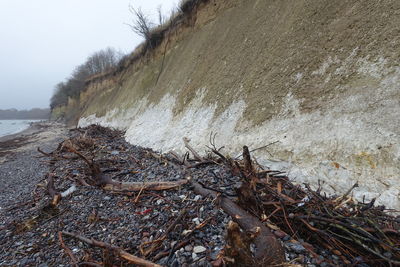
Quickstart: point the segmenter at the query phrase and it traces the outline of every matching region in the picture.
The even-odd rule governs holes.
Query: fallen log
[[[195,193],[207,197],[211,197],[217,199],[220,206],[226,213],[230,215],[235,222],[245,231],[252,234],[254,243],[256,247],[256,250],[254,255],[256,261],[259,266],[270,266],[284,263],[284,250],[271,231],[259,220],[244,210],[227,197],[222,196],[216,192],[205,188],[198,183],[193,181],[191,181]]]
[[[145,182],[120,182],[113,180],[109,183],[105,184],[102,189],[113,191],[133,191],[148,190],[159,191],[171,189],[178,187],[187,183],[188,183],[188,181],[184,179],[176,181],[167,181]]]
[[[77,234],[65,231],[62,231],[62,234],[72,237],[90,245],[114,251],[117,255],[131,263],[139,266],[148,267],[162,267],[162,266],[147,260],[138,257],[131,254],[127,252],[123,249],[121,248],[104,242],[91,239],[85,237]]]

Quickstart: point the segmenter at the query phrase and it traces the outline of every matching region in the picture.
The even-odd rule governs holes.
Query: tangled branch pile
[[[344,264],[356,264],[365,261],[373,266],[400,265],[400,218],[391,216],[383,206],[374,206],[375,199],[368,203],[360,203],[351,198],[351,191],[359,185],[355,184],[345,195],[339,197],[331,196],[331,197],[321,194],[321,186],[316,190],[312,190],[308,184],[302,186],[294,184],[284,175],[278,172],[253,167],[247,148],[244,147],[244,162],[231,162],[234,172],[240,173],[243,178],[243,183],[238,192],[238,200],[241,206],[246,208],[248,212],[255,215],[272,228],[278,228],[283,231],[290,234],[293,238],[307,241],[306,246],[314,256],[318,256],[313,247],[320,247],[328,249],[341,258]]]
[[[224,249],[212,261],[213,266],[231,265],[236,266],[247,266],[257,264],[272,266],[283,263],[288,250],[293,244],[300,244],[304,250],[303,254],[309,254],[315,264],[325,264],[325,266],[367,264],[371,266],[384,266],[400,264],[400,246],[399,218],[391,215],[382,207],[374,207],[374,201],[367,203],[359,203],[351,198],[351,190],[342,197],[329,197],[321,194],[321,188],[313,191],[307,184],[303,187],[292,183],[284,173],[265,169],[252,160],[247,146],[243,150],[243,160],[235,160],[225,156],[212,144],[211,153],[204,159],[189,145],[189,140],[183,139],[193,158],[187,153],[182,157],[172,152],[162,155],[147,149],[136,148],[141,158],[132,154],[123,139],[123,133],[98,126],[91,126],[84,129],[78,129],[72,138],[61,143],[55,151],[48,153],[38,150],[50,159],[51,172],[47,175],[47,193],[52,196],[51,205],[56,206],[80,187],[97,187],[113,194],[119,194],[131,197],[136,205],[145,200],[146,192],[167,190],[180,188],[204,197],[200,211],[207,205],[211,211],[213,206],[220,207],[233,220],[226,227],[227,232]],[[125,261],[143,266],[157,266],[167,264],[174,254],[194,240],[193,235],[209,228],[209,223],[216,219],[214,215],[200,222],[192,210],[200,210],[193,201],[182,206],[179,214],[168,218],[162,229],[155,231],[153,239],[140,242],[138,246],[124,249],[122,247],[88,238],[77,233],[61,230],[59,236],[61,245],[74,264],[78,264],[79,260],[63,241],[62,235],[78,239],[92,246],[98,246],[119,258],[117,262]],[[127,177],[145,170],[145,158],[157,159],[159,165],[150,165],[165,172],[169,167],[176,173],[181,173],[190,179],[159,180],[148,179],[142,175],[139,181],[120,181]],[[209,169],[216,167],[226,170],[229,176],[216,175],[211,179]],[[60,177],[68,179],[73,185],[67,188]],[[153,206],[142,211],[146,214],[156,207]],[[168,202],[171,207],[165,206],[168,212],[175,203]],[[327,251],[333,255],[335,260],[326,255]],[[103,256],[103,265],[107,261],[107,257]],[[197,224],[188,224],[187,221],[195,221]],[[62,183],[65,191],[58,189]],[[186,230],[182,230],[182,225],[186,225]],[[92,219],[98,220],[95,213]]]

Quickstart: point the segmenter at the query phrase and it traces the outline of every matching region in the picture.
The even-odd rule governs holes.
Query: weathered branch
[[[150,261],[140,258],[131,254],[127,252],[121,248],[104,242],[86,238],[86,237],[73,233],[65,231],[62,231],[62,234],[75,238],[81,241],[90,245],[114,251],[117,255],[131,263],[139,266],[150,267],[161,267],[161,265],[159,265]]]
[[[53,199],[51,203],[54,206],[56,206],[59,202],[61,199],[61,195],[60,193],[56,191],[54,184],[54,176],[51,172],[50,174],[47,174],[47,190],[49,194]]]
[[[74,184],[71,186],[66,190],[60,193],[60,195],[63,199],[64,198],[68,196],[77,190],[77,188],[75,184]]]
[[[103,187],[105,190],[118,191],[129,191],[152,190],[158,191],[165,190],[175,188],[187,183],[188,181],[184,179],[176,181],[168,181],[144,182],[121,182],[114,180],[109,176],[105,174],[101,171],[100,166],[92,160],[90,160],[81,153],[75,149],[70,146],[68,148],[71,152],[76,154],[87,163],[91,171],[91,175],[96,184]]]
[[[150,190],[159,191],[171,189],[178,187],[187,183],[188,183],[188,181],[183,179],[182,180],[174,181],[167,181],[145,182],[118,182],[112,179],[112,183],[108,183],[102,187],[106,190],[117,191],[131,191]]]

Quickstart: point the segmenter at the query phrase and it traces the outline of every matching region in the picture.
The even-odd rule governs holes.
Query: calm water
[[[13,134],[24,130],[29,127],[30,123],[32,122],[39,121],[37,120],[0,120],[0,137],[7,135]]]

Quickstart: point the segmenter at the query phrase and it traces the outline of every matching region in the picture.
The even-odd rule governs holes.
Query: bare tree
[[[166,20],[163,14],[162,13],[162,5],[159,5],[157,8],[158,20],[159,26],[163,25],[164,24]]]
[[[113,48],[108,47],[108,48],[99,51],[94,53],[88,57],[84,65],[83,65],[89,75],[91,75],[103,72],[108,70],[117,65],[120,60],[123,56],[123,53],[120,52]]]
[[[51,104],[50,105],[52,109],[57,106],[63,105],[67,104],[69,97],[75,98],[79,97],[80,93],[85,87],[85,81],[89,76],[107,71],[116,66],[123,57],[123,53],[113,48],[107,48],[94,53],[88,57],[86,61],[82,64],[77,66],[73,71],[70,77],[64,82],[62,82],[56,85],[54,94],[51,99]]]
[[[153,26],[153,24],[149,18],[144,14],[140,8],[136,9],[132,6],[130,4],[129,9],[129,11],[133,14],[135,18],[133,19],[132,24],[125,23],[131,28],[132,31],[140,36],[144,37],[146,41],[150,41],[151,34],[151,30]]]

